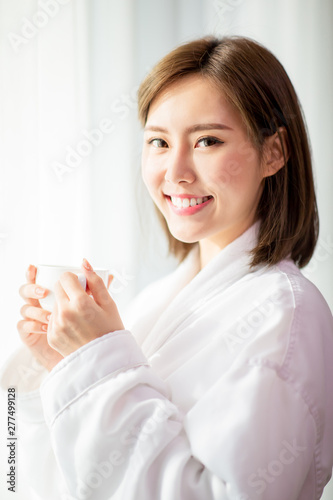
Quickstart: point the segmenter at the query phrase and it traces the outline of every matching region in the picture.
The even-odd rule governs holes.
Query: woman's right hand
[[[45,367],[50,370],[64,357],[48,344],[47,335],[47,329],[49,318],[51,313],[41,307],[39,300],[47,295],[48,290],[44,289],[35,283],[37,267],[30,265],[26,273],[27,283],[20,287],[19,293],[26,303],[21,309],[21,314],[24,319],[18,322],[17,327],[19,333],[22,341],[26,345],[37,360]]]

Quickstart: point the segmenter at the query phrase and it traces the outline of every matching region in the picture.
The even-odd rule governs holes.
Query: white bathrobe
[[[19,462],[30,484],[31,498],[46,500],[314,500],[319,498],[331,474],[333,462],[333,319],[328,306],[317,288],[303,277],[290,259],[273,267],[259,266],[250,270],[248,251],[254,248],[258,225],[254,226],[224,249],[200,273],[197,249],[171,274],[146,288],[135,301],[127,330],[110,333],[89,343],[64,359],[47,376],[24,347],[8,362],[1,379],[1,387],[16,385],[20,401],[18,430]]]

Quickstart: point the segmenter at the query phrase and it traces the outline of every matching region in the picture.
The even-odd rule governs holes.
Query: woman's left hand
[[[84,259],[82,269],[85,275],[87,283],[91,296],[82,288],[75,274],[68,272],[64,273],[56,284],[54,292],[55,292],[56,302],[49,323],[47,335],[49,345],[56,350],[63,356],[67,356],[89,342],[110,332],[124,329],[117,307],[104,284],[103,280],[93,271],[89,263]]]

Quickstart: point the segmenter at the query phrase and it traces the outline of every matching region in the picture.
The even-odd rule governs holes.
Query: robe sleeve
[[[51,441],[57,462],[69,492],[60,500],[177,500],[266,500],[297,499],[304,484],[312,461],[316,437],[316,428],[309,407],[295,387],[280,376],[273,367],[253,361],[236,363],[226,375],[220,378],[185,416],[171,401],[167,386],[154,372],[130,332],[120,331],[108,334],[87,344],[60,362],[42,383],[41,394],[46,421],[51,433]]]

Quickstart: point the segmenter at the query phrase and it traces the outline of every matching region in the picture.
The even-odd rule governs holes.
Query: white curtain
[[[306,271],[333,308],[333,201],[331,193],[333,184],[331,136],[333,109],[332,93],[333,59],[333,4],[330,0],[194,0],[5,0],[0,0],[0,259],[1,266],[0,315],[2,323],[0,346],[0,365],[19,344],[16,327],[22,302],[18,294],[28,264],[48,263],[80,265],[83,256],[89,258],[94,266],[110,268],[116,276],[112,291],[120,309],[148,282],[164,274],[176,265],[174,259],[166,258],[166,243],[156,222],[148,196],[140,180],[141,131],[136,118],[136,90],[143,76],[158,59],[179,43],[208,34],[235,34],[249,36],[261,42],[273,51],[285,66],[296,88],[304,109],[312,142],[321,224],[320,238],[317,252]],[[5,499],[7,492],[0,478],[0,496]],[[6,422],[0,422],[2,430]]]

